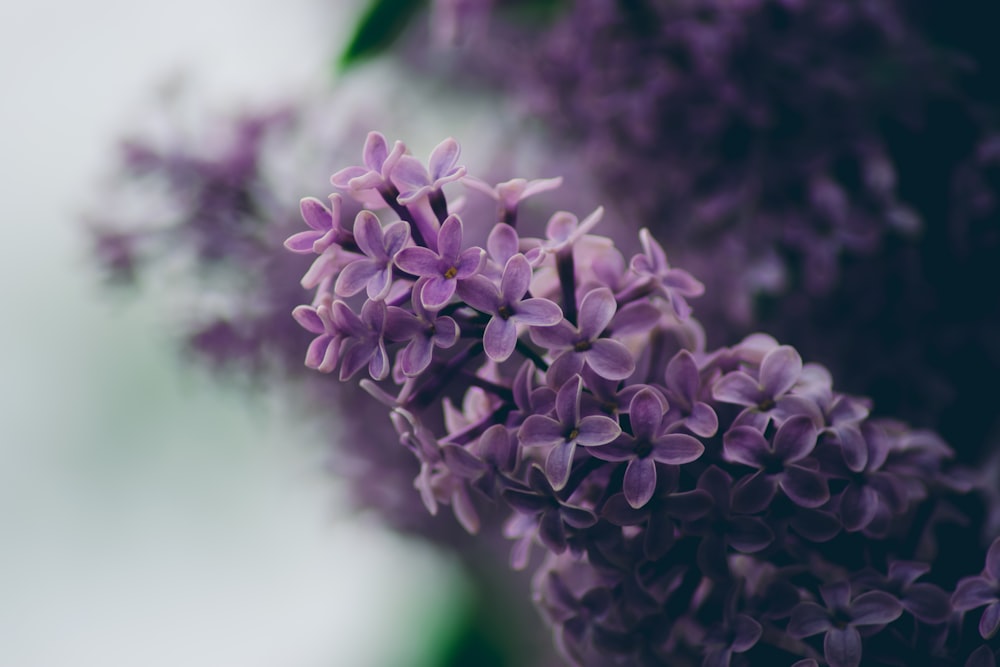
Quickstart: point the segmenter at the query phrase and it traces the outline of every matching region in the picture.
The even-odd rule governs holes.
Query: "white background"
[[[210,99],[233,101],[321,85],[331,56],[340,46],[359,2],[308,0],[90,0],[36,0],[0,3],[0,487],[0,665],[14,667],[321,667],[408,667],[420,664],[422,642],[448,621],[445,600],[461,584],[449,575],[450,566],[419,546],[381,532],[363,518],[344,516],[337,488],[322,471],[324,450],[320,435],[283,417],[281,408],[230,390],[179,366],[157,305],[109,295],[98,283],[79,222],[101,172],[113,162],[112,144],[149,100],[155,87],[178,72],[193,76]]]

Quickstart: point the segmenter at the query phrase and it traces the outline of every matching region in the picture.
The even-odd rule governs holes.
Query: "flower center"
[[[457,268],[453,266],[445,271],[443,275],[447,279],[452,279],[456,277],[457,273]]]
[[[773,409],[776,405],[775,401],[770,397],[765,397],[758,405],[759,410],[763,411],[767,411]]]
[[[634,450],[635,455],[639,458],[644,458],[651,454],[653,449],[652,443],[644,439],[643,440],[639,440],[635,443]]]
[[[576,428],[573,428],[567,435],[565,440],[570,441],[577,439],[579,436],[579,430]]]
[[[505,304],[500,306],[497,310],[498,316],[505,320],[509,319],[513,314],[509,306]]]
[[[587,340],[583,340],[576,342],[573,349],[577,352],[583,352],[589,350],[592,346],[591,341]]]

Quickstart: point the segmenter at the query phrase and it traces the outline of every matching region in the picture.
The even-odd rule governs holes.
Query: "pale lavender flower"
[[[408,205],[420,198],[429,196],[433,193],[440,191],[445,184],[456,181],[465,175],[466,167],[456,165],[460,152],[459,144],[451,137],[443,141],[434,148],[429,157],[428,169],[414,157],[406,155],[402,156],[392,168],[391,176],[393,182],[399,190],[397,201],[402,205]]]
[[[411,274],[428,278],[420,295],[421,304],[428,309],[439,309],[451,300],[459,280],[466,280],[480,271],[485,261],[485,251],[477,247],[462,249],[463,234],[462,221],[457,215],[451,215],[442,224],[438,234],[437,242],[438,252],[419,246],[404,247],[395,257],[395,263],[401,269]]]
[[[406,146],[401,142],[397,141],[390,152],[384,135],[377,132],[369,132],[362,153],[364,166],[347,167],[335,173],[331,178],[331,184],[345,190],[368,208],[380,209],[386,205],[385,197],[395,198],[395,188],[390,179],[393,169],[406,152]]]
[[[401,221],[390,224],[384,230],[376,216],[368,211],[361,211],[355,219],[354,228],[355,241],[366,257],[358,259],[346,265],[338,276],[335,285],[335,293],[340,296],[352,296],[365,289],[371,300],[382,300],[387,296],[392,285],[393,260],[409,240],[409,226]]]
[[[513,352],[517,342],[517,324],[521,323],[533,327],[546,327],[556,325],[563,317],[558,306],[546,299],[536,298],[525,299],[531,278],[531,267],[523,255],[514,255],[506,264],[498,290],[492,282],[476,274],[458,284],[458,294],[475,309],[492,316],[484,330],[483,342],[487,355],[496,362],[506,361]]]

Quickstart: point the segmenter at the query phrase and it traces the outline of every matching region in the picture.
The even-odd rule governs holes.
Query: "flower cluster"
[[[503,198],[506,183],[491,189],[506,215],[475,219],[450,206],[443,188],[464,179],[481,191],[458,164],[459,148],[450,138],[433,150],[427,167],[374,131],[363,146],[363,165],[340,170],[331,179],[342,193],[301,202],[309,229],[286,240],[289,251],[316,256],[303,284],[316,290],[312,304],[297,307],[292,314],[314,336],[305,364],[346,381],[364,371],[360,384],[388,409],[400,442],[421,464],[414,484],[431,514],[446,504],[469,532],[478,532],[482,508],[498,504],[512,510],[503,532],[512,542],[513,567],[535,565],[535,600],[551,625],[563,656],[578,665],[748,664],[902,665],[919,655],[948,663],[992,664],[998,613],[997,544],[990,551],[981,577],[951,550],[982,555],[977,529],[967,526],[972,475],[949,466],[952,450],[934,434],[870,416],[871,401],[834,391],[831,374],[765,334],[753,334],[734,346],[709,351],[687,300],[702,294],[702,283],[669,263],[661,246],[646,230],[640,234],[641,252],[627,259],[608,238],[592,234],[602,210],[582,219],[561,210],[550,217],[541,238],[519,232],[516,198]],[[342,215],[345,195],[367,206],[351,221]],[[979,632],[963,632],[963,619],[979,625]],[[484,247],[467,241],[486,236]]]

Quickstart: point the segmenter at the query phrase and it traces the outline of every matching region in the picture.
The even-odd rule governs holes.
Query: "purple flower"
[[[564,211],[559,211],[550,218],[546,226],[546,241],[534,241],[540,244],[525,253],[530,263],[537,266],[546,256],[564,252],[572,248],[573,244],[585,235],[598,224],[603,216],[604,211],[603,207],[599,207],[581,222],[574,214]]]
[[[538,537],[553,553],[561,553],[567,549],[567,526],[573,529],[584,529],[593,526],[597,521],[596,515],[591,511],[583,507],[566,503],[560,500],[544,474],[539,468],[533,466],[528,473],[528,490],[509,489],[503,492],[503,497],[516,511],[537,517]]]
[[[575,327],[563,318],[554,326],[530,330],[533,342],[554,352],[565,350],[550,366],[549,373],[553,383],[560,384],[567,378],[580,372],[585,362],[599,375],[610,380],[622,380],[630,376],[635,369],[635,363],[630,351],[620,341],[600,337],[614,316],[617,308],[613,294],[606,288],[599,288],[587,293],[581,301],[579,316],[579,326]]]
[[[394,341],[408,341],[407,346],[399,353],[398,360],[402,373],[408,377],[417,376],[427,369],[432,360],[434,347],[449,349],[457,342],[460,332],[455,320],[447,316],[440,316],[424,307],[421,296],[426,287],[426,281],[420,280],[414,287],[413,292],[415,297],[412,302],[414,313],[395,306],[388,306],[387,313],[386,336]]]
[[[701,386],[700,374],[697,364],[689,351],[681,350],[668,363],[665,374],[666,396],[670,407],[666,419],[672,423],[671,430],[683,426],[700,437],[712,437],[717,432],[719,424],[717,415],[711,406],[700,400]]]
[[[335,291],[338,296],[352,296],[363,290],[367,291],[369,299],[381,301],[388,295],[392,284],[392,274],[393,258],[405,245],[409,239],[409,227],[405,222],[399,221],[392,223],[383,229],[377,217],[369,211],[361,211],[355,219],[354,234],[358,246],[367,257],[355,260],[343,268],[336,280]]]
[[[638,275],[647,279],[655,291],[666,299],[672,306],[678,317],[685,319],[690,316],[691,310],[684,297],[696,297],[704,294],[704,286],[684,270],[671,268],[663,249],[644,227],[640,232],[640,239],[644,252],[633,257],[630,266]]]
[[[955,610],[961,612],[971,610],[982,606],[986,606],[979,623],[979,633],[985,639],[991,639],[1000,628],[1000,537],[991,544],[987,554],[985,568],[979,576],[965,578],[958,582],[951,601]]]
[[[458,292],[461,298],[474,308],[492,316],[485,328],[483,339],[485,352],[493,361],[502,362],[509,358],[517,344],[517,324],[522,323],[531,327],[546,327],[556,325],[562,318],[562,313],[557,305],[545,299],[537,298],[524,299],[531,279],[531,267],[523,255],[515,255],[508,260],[501,278],[499,291],[488,279],[476,274],[458,284]]]
[[[419,246],[404,247],[395,257],[395,264],[405,272],[428,278],[420,295],[423,306],[428,309],[438,309],[447,304],[454,294],[458,281],[467,279],[480,271],[485,261],[485,253],[481,248],[475,247],[462,251],[463,228],[461,219],[455,215],[450,215],[440,227],[437,242],[438,252]]]
[[[771,443],[757,429],[747,426],[735,426],[724,434],[724,454],[727,460],[755,468],[757,472],[741,481],[734,490],[734,501],[741,510],[751,513],[761,511],[771,502],[779,486],[793,502],[802,507],[817,508],[829,500],[829,490],[823,474],[800,463],[813,451],[817,440],[817,429],[809,417],[798,415],[787,420],[778,428]]]
[[[737,418],[736,423],[750,425],[762,431],[771,418],[783,419],[793,415],[819,413],[815,403],[806,398],[789,394],[802,372],[802,361],[797,351],[789,346],[778,346],[767,352],[760,363],[759,373],[757,379],[744,371],[733,371],[720,378],[712,387],[712,397],[721,402],[747,406]]]
[[[666,403],[653,388],[645,388],[637,393],[631,400],[629,411],[631,435],[623,434],[611,444],[593,447],[589,450],[592,455],[600,459],[615,462],[628,462],[624,475],[623,490],[628,503],[634,508],[641,508],[652,498],[657,482],[656,462],[668,465],[681,465],[697,460],[704,451],[704,446],[696,439],[689,435],[666,432],[663,421],[666,410]]]
[[[399,189],[398,203],[405,206],[440,189],[446,184],[460,179],[466,172],[465,166],[456,166],[460,151],[459,143],[449,137],[436,146],[430,154],[429,163],[429,172],[417,159],[407,155],[402,156],[391,170],[392,180]]]
[[[331,184],[346,191],[368,208],[379,209],[385,206],[384,195],[395,191],[390,179],[392,171],[406,151],[405,145],[397,140],[390,152],[385,137],[379,132],[369,132],[363,150],[363,166],[348,167],[337,172],[331,178]]]
[[[820,591],[825,607],[812,602],[802,602],[793,609],[787,631],[790,636],[800,639],[824,632],[824,655],[831,667],[859,667],[862,657],[862,641],[858,628],[877,630],[897,619],[904,609],[897,599],[882,591],[869,591],[852,599],[849,582],[839,582],[820,587]]]
[[[513,179],[499,184],[493,187],[476,178],[466,177],[461,180],[466,186],[481,192],[495,199],[498,203],[499,221],[512,225],[516,222],[517,207],[520,202],[531,196],[555,189],[561,186],[563,181],[562,177],[546,179],[539,179],[530,181],[520,178]]]
[[[331,296],[327,295],[316,307],[308,306],[297,306],[293,311],[292,315],[299,324],[308,331],[319,335],[310,344],[306,353],[305,366],[327,373],[332,372],[338,365],[345,332],[339,328],[334,320],[333,310],[334,306]]]
[[[551,448],[545,460],[545,472],[553,488],[558,491],[562,489],[568,481],[577,444],[590,447],[609,443],[622,433],[618,422],[602,415],[581,416],[582,379],[577,375],[566,382],[557,393],[555,408],[558,419],[539,414],[529,415],[520,428],[518,437],[526,447],[547,446]]]
[[[329,198],[331,205],[329,209],[319,200],[312,197],[303,198],[300,203],[301,216],[312,230],[294,234],[285,241],[284,246],[293,252],[322,254],[329,247],[336,244],[341,245],[350,238],[350,234],[341,227],[342,196],[333,193]]]
[[[709,632],[702,642],[705,653],[705,657],[701,667],[730,667],[733,653],[745,653],[755,646],[760,639],[763,631],[761,624],[752,618],[744,614],[737,614],[715,630]]]
[[[360,318],[344,303],[340,301],[334,303],[334,318],[342,327],[348,337],[342,349],[342,363],[340,375],[341,382],[347,380],[368,363],[369,375],[376,380],[383,380],[388,376],[390,367],[384,338],[386,319],[386,307],[385,302],[370,300],[363,305]]]

